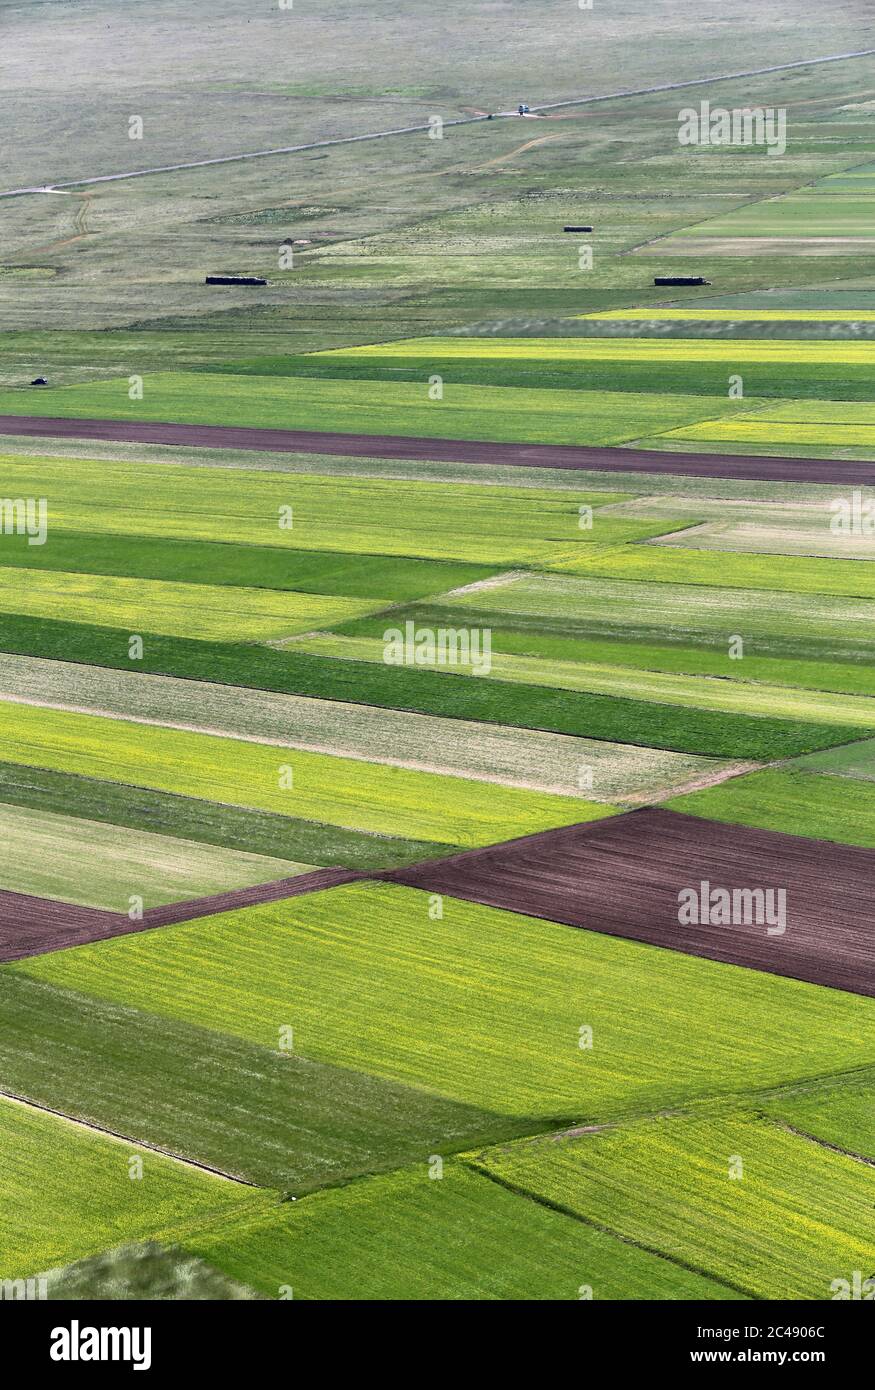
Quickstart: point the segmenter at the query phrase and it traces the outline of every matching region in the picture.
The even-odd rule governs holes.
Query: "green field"
[[[633,581],[722,587],[826,596],[875,598],[875,567],[862,564],[856,559],[816,558],[800,555],[721,554],[719,558],[706,551],[682,548],[682,536],[677,547],[654,545],[629,545],[613,547],[593,547],[592,551],[560,564],[563,570]],[[868,550],[873,550],[871,537]]]
[[[51,530],[51,542],[43,547],[31,546],[26,535],[6,534],[0,547],[0,566],[76,573],[168,582],[174,585],[227,586],[248,589],[298,591],[298,600],[303,594],[383,601],[410,601],[484,580],[495,572],[495,566],[434,561],[398,556],[345,554],[284,548],[213,541],[164,540],[155,536],[92,534]],[[662,523],[629,521],[624,527],[642,534],[661,534]],[[603,518],[606,527],[610,519],[614,530],[623,530],[622,519]],[[226,603],[234,603],[234,596],[226,596]]]
[[[130,633],[153,632],[218,640],[235,637],[252,640],[280,638],[359,616],[387,604],[388,600],[376,601],[216,586],[42,571],[0,568],[0,612],[89,621],[112,628],[127,628]]]
[[[875,681],[869,669],[860,663],[764,656],[746,649],[741,659],[730,655],[729,649],[714,645],[668,645],[594,637],[564,636],[560,634],[542,633],[533,628],[503,628],[493,633],[495,652],[502,654],[535,657],[546,663],[550,661],[619,666],[635,670],[630,682],[639,680],[638,672],[717,677],[729,681],[869,696],[875,693]],[[366,632],[373,626],[365,620],[348,626]]]
[[[78,818],[105,826],[125,827],[138,832],[159,833],[162,843],[172,836],[183,842],[183,853],[187,853],[190,842],[244,852],[244,856],[265,856],[265,863],[294,854],[303,862],[364,870],[390,868],[455,851],[459,846],[360,831],[279,814],[105,780],[0,761],[0,802],[5,806],[24,806],[43,813],[64,814],[75,808]]]
[[[543,489],[348,478],[299,473],[293,475],[252,469],[243,478],[235,468],[195,469],[170,462],[143,466],[100,460],[4,456],[0,457],[10,495],[47,498],[49,555],[60,531],[59,555],[72,549],[87,562],[88,548],[64,539],[64,533],[98,533],[97,556],[119,554],[117,537],[130,537],[134,572],[167,564],[167,551],[143,550],[144,540],[219,542],[223,551],[190,551],[191,563],[218,563],[228,550],[231,574],[251,574],[255,587],[277,578],[277,549],[288,555],[288,575],[301,574],[307,592],[307,573],[328,574],[335,563],[343,574],[337,592],[352,599],[405,597],[388,556],[477,563],[479,579],[487,567],[543,561],[544,553],[562,555],[600,535],[604,519],[606,540],[629,523],[598,516],[598,507],[624,500],[626,493],[586,486],[569,495]],[[436,567],[437,589],[469,582],[468,571]],[[580,506],[596,508],[591,530],[580,529]],[[30,546],[23,552],[29,563],[39,567],[41,546]],[[22,556],[22,539],[7,537],[13,558]],[[266,547],[265,557],[252,556],[244,547]],[[353,580],[348,567],[350,554],[358,557]],[[174,569],[174,582],[184,578],[181,569]],[[386,593],[375,593],[385,576]]]
[[[875,347],[871,341],[823,342],[781,338],[700,338],[693,323],[687,337],[575,336],[549,337],[431,337],[374,344],[288,358],[263,357],[227,364],[227,373],[257,377],[315,378],[340,381],[413,382],[437,374],[444,380],[446,401],[464,384],[498,387],[612,391],[620,377],[625,392],[692,393],[726,398],[725,412],[734,414],[747,407],[756,410],[762,397],[868,398]],[[731,378],[742,376],[745,400],[728,400]]]
[[[146,910],[163,904],[213,894],[302,873],[312,865],[213,847],[166,835],[160,835],[7,804],[0,806],[0,879],[5,890],[127,913],[132,894],[140,898]]]
[[[866,1166],[792,1135],[763,1119],[743,1114],[696,1118],[664,1118],[621,1129],[573,1138],[527,1142],[479,1157],[477,1170],[671,1259],[713,1274],[749,1298],[830,1300],[832,1281],[869,1267],[875,1234],[871,1210],[871,1180]]]
[[[688,585],[533,574],[491,590],[447,597],[433,607],[446,613],[447,624],[464,612],[473,621],[560,634],[587,636],[597,633],[617,635],[625,640],[699,642],[727,647],[732,633],[742,634],[750,654],[810,657],[812,653],[838,658],[863,652],[863,632],[875,612],[872,600],[727,588],[704,584]]]
[[[736,759],[790,757],[852,740],[860,733],[853,725],[821,724],[721,713],[643,701],[468,677],[461,673],[309,655],[293,643],[280,650],[154,636],[147,639],[140,668],[144,671],[473,721],[480,721],[706,756]],[[130,670],[126,633],[83,625],[13,617],[4,625],[3,644],[7,652]],[[537,617],[486,613],[477,616],[476,625],[499,629],[505,641],[505,624],[512,620],[527,644],[531,635],[598,633],[612,630],[609,605],[595,602],[585,623],[573,618],[547,623]],[[678,622],[676,634],[643,617],[641,610],[619,603],[613,611],[625,613],[631,634],[687,643],[700,634]],[[836,618],[824,626],[823,650],[850,656],[866,640]],[[392,613],[392,621],[413,616],[438,626],[464,627],[472,623],[469,611],[435,608]],[[759,638],[756,649],[795,649],[792,640]],[[606,589],[603,581],[572,580],[578,595]],[[693,623],[695,610],[691,604],[677,606],[680,619]],[[763,605],[766,631],[775,627],[773,606]],[[802,631],[801,614],[791,613],[786,627]],[[706,639],[723,644],[716,621]],[[665,596],[671,586],[655,585],[650,588]],[[628,599],[631,589],[623,584],[619,597]],[[39,759],[22,752],[21,760],[39,763]],[[275,808],[289,815],[288,803]],[[203,795],[203,788],[187,791],[191,795]],[[104,776],[105,768],[86,775]],[[549,583],[565,583],[549,576]]]
[[[0,1279],[44,1275],[56,1301],[166,1300],[820,1302],[873,1273],[873,1000],[763,971],[757,951],[737,966],[600,933],[599,913],[581,929],[386,882],[388,870],[575,825],[649,806],[713,819],[726,846],[748,826],[787,833],[815,861],[875,853],[875,547],[865,528],[835,522],[868,502],[875,449],[875,21],[857,2],[683,7],[674,0],[540,1],[298,5],[212,0],[209,18],[169,0],[80,0],[76,5],[20,0],[4,7],[4,161],[0,312],[0,910],[0,976]],[[153,908],[333,865],[352,882],[87,943],[91,909]],[[681,143],[682,106],[784,112],[786,149]],[[490,664],[392,662],[386,631],[489,637]],[[748,480],[746,454],[831,461],[834,482]],[[637,471],[536,466],[549,445],[606,448]],[[245,430],[294,431],[349,454],[239,447]],[[684,835],[659,872],[699,878]],[[146,440],[81,438],[90,417]],[[190,426],[185,445],[145,442],[168,421]],[[648,874],[619,860],[615,902]],[[45,502],[46,535],[27,535],[21,513]],[[863,939],[872,915],[862,893],[846,929]],[[71,436],[36,435],[36,415],[62,419]],[[409,436],[442,458],[399,458]],[[824,868],[822,901],[848,896]]]
[[[871,780],[875,779],[875,740],[863,740],[836,749],[825,755],[807,758],[799,764],[801,770],[806,771],[830,773],[839,776]]]
[[[721,821],[746,825],[875,849],[875,802],[866,783],[803,771],[766,769],[721,785],[678,797],[666,803],[672,809]]]
[[[430,1181],[427,1166],[310,1197],[291,1213],[281,1210],[256,1218],[226,1223],[222,1229],[188,1239],[186,1246],[223,1271],[273,1297],[281,1286],[293,1287],[295,1299],[364,1300],[580,1300],[584,1284],[600,1299],[731,1299],[738,1296],[720,1284],[559,1213],[515,1195],[458,1163],[445,1166],[441,1180]]]
[[[233,1214],[271,1204],[267,1196],[155,1154],[142,1152],[143,1178],[131,1179],[128,1160],[138,1152],[135,1146],[0,1097],[0,1157],[5,1197],[0,1222],[0,1279],[21,1279],[117,1244],[146,1237],[175,1239],[197,1225],[202,1227]]]
[[[771,1085],[871,1062],[864,1026],[872,1011],[868,999],[445,898],[442,919],[429,918],[429,894],[392,885],[356,885],[33,958],[10,969],[55,985],[201,1027],[217,1029],[261,1047],[274,1046],[279,1022],[294,1019],[296,1051],[314,1061],[356,1069],[506,1115],[570,1123],[647,1111],[705,1096]],[[581,1051],[578,1032],[584,1023],[593,1028],[594,1048]],[[690,1048],[691,1029],[697,1030],[701,1043]]]
[[[302,1050],[297,1020],[285,1007],[271,1022],[270,1035],[257,1044],[228,1032],[209,1017],[202,1026],[153,1012],[153,1002],[145,997],[142,1008],[123,1005],[4,966],[0,971],[4,1027],[0,1046],[5,1086],[38,1104],[58,1108],[86,1122],[107,1128],[277,1191],[299,1193],[361,1175],[426,1160],[428,1156],[530,1132],[531,1123],[363,1073],[349,1065],[320,1062]],[[292,1052],[280,1050],[282,1029],[291,1028]],[[57,965],[74,953],[68,951],[41,958]]]
[[[765,407],[746,419],[727,420],[717,416],[694,425],[671,429],[665,432],[665,440],[705,441],[738,445],[763,443],[784,448],[785,453],[798,448],[859,448],[870,452],[875,442],[875,415],[872,404],[841,401],[803,401]],[[843,487],[835,496],[848,496],[849,488]]]
[[[722,257],[768,255],[823,255],[833,257],[863,257],[873,251],[871,220],[872,197],[875,190],[875,166],[868,164],[850,168],[792,190],[779,197],[758,201],[679,230],[660,244],[660,250],[669,255],[703,252]]]
[[[875,1110],[875,1094],[872,1070],[864,1069],[825,1081],[803,1084],[764,1098],[762,1102],[763,1109],[773,1118],[797,1131],[849,1153],[875,1160],[875,1144],[872,1121]]]
[[[156,373],[145,379],[143,400],[129,401],[127,379],[44,390],[39,397],[42,411],[56,417],[158,420],[188,423],[466,439],[574,444],[615,444],[708,419],[718,413],[733,414],[733,402],[715,396],[624,394],[601,390],[574,392],[551,388],[520,388],[448,384],[441,400],[429,400],[429,365],[425,363],[420,382],[340,381],[225,374]],[[0,413],[25,415],[33,411],[32,397],[20,391],[0,391]]]

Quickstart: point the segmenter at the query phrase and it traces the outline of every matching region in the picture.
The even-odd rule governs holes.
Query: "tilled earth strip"
[[[580,446],[493,442],[384,435],[347,434],[332,432],[103,419],[0,415],[0,434],[53,438],[96,439],[106,441],[285,452],[303,451],[347,456],[617,472],[645,472],[684,476],[766,481],[875,484],[875,462],[830,459],[784,458],[680,452],[600,446]]]

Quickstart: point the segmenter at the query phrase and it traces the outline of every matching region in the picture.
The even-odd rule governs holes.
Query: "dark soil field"
[[[597,823],[569,827],[381,875],[393,881],[611,935],[865,995],[875,995],[875,913],[870,899],[875,863],[874,851],[709,821],[656,808],[647,808]],[[768,936],[766,925],[680,925],[678,895],[682,889],[698,889],[704,880],[713,888],[786,890],[786,931]]]
[[[157,422],[0,415],[0,433],[23,436],[285,452],[298,450],[348,456],[618,472],[646,472],[679,476],[728,478],[743,481],[764,481],[860,484],[875,484],[875,464],[863,461],[723,455],[595,446],[537,445],[386,435],[346,434],[328,432]]]

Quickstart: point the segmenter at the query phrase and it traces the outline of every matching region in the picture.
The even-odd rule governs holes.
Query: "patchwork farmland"
[[[49,7],[25,0],[8,19],[24,55],[52,52],[71,86],[63,113],[34,65],[15,59],[10,122],[22,129],[0,197],[5,232],[0,282],[0,1297],[37,1284],[50,1300],[827,1302],[859,1272],[862,1301],[874,1297],[875,878],[875,148],[872,17],[797,0],[775,16],[741,0],[734,76],[717,71],[724,21],[628,0],[568,18],[566,3],[451,4],[440,22],[422,0],[372,6],[350,55],[348,15],[332,0],[314,14],[245,11],[250,46],[239,52],[240,0],[214,0],[209,18],[141,0],[137,72],[121,57],[133,33],[115,0],[86,0],[62,41]],[[786,150],[679,144],[679,107],[719,100],[786,111]],[[37,161],[41,121],[76,128],[76,150]],[[145,115],[143,146],[127,144],[134,93]],[[655,285],[673,274],[707,285]]]

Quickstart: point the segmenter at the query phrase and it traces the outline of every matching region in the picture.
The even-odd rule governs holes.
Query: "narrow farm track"
[[[71,439],[276,452],[306,452],[359,457],[623,473],[645,472],[681,476],[723,478],[740,480],[875,485],[875,461],[839,460],[669,452],[628,447],[548,445],[386,435],[373,435],[166,422],[34,416],[0,415],[0,435]]]
[[[145,911],[140,919],[132,920],[125,914],[7,891],[0,891],[0,962],[12,961],[109,938],[176,924],[224,912],[294,897],[357,881],[368,877],[364,872],[334,868],[324,868],[290,878],[278,880],[220,894],[166,905]]]
[[[430,131],[431,126],[427,123],[376,132],[328,138],[301,144],[240,153],[77,179],[44,186],[26,186],[0,192],[0,198],[43,194],[59,189],[76,188],[152,175],[298,153],[316,149],[347,145]],[[529,115],[685,89],[791,70],[853,60],[875,54],[875,48],[806,59],[749,70],[722,73],[637,89],[626,89],[602,95],[577,97],[532,106]],[[517,111],[468,115],[444,120],[444,128],[469,125],[489,120],[518,119]]]

